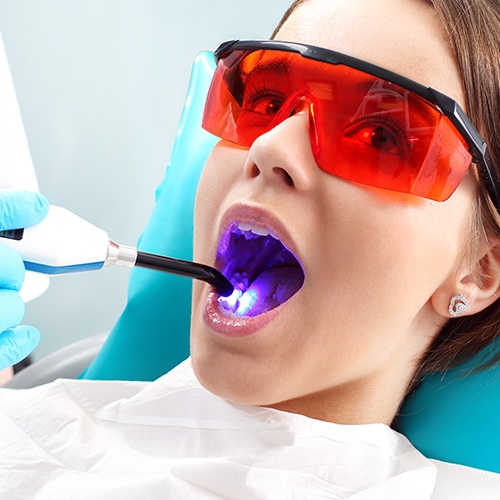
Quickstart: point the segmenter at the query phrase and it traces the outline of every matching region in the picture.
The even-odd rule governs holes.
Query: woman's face
[[[388,418],[384,412],[394,413],[422,353],[445,320],[437,304],[436,292],[458,272],[476,184],[470,172],[450,199],[443,203],[355,184],[322,171],[315,163],[309,140],[307,112],[289,118],[256,140],[249,150],[222,141],[216,146],[205,167],[197,197],[195,229],[195,260],[213,264],[224,235],[239,225],[243,238],[252,224],[256,232],[270,231],[297,257],[304,274],[303,285],[300,268],[286,268],[269,280],[273,292],[281,279],[284,289],[300,289],[282,305],[277,297],[268,311],[249,317],[222,311],[208,285],[196,282],[193,295],[192,358],[197,377],[209,390],[235,402],[272,406],[326,420],[349,421],[380,421]],[[322,46],[374,63],[439,90],[464,104],[458,70],[431,7],[421,0],[308,0],[293,13],[276,38]],[[262,257],[262,248],[256,243],[238,243],[238,252],[245,255],[245,270]],[[373,408],[379,406],[382,411],[375,416]]]

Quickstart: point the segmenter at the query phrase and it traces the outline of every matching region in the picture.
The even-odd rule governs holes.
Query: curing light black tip
[[[179,275],[201,280],[211,284],[216,290],[218,294],[225,297],[229,296],[233,293],[234,289],[233,285],[216,269],[206,265],[147,253],[138,251],[135,266],[153,269]]]

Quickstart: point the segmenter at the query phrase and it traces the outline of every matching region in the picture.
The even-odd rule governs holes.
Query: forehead
[[[403,75],[424,85],[435,88],[455,99],[464,107],[464,96],[459,71],[450,47],[447,42],[444,30],[439,23],[433,8],[424,0],[307,0],[296,9],[277,34],[276,39],[296,41],[321,46],[359,58]]]

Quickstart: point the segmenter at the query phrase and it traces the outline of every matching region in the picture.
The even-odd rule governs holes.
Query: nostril
[[[246,173],[248,178],[255,178],[259,176],[261,172],[257,165],[254,163],[246,169]]]
[[[286,185],[290,186],[294,186],[294,182],[292,178],[286,170],[280,167],[274,167],[273,169],[273,173],[279,176],[284,181]]]

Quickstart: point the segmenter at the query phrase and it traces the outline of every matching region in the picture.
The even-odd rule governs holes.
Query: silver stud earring
[[[468,302],[466,298],[461,294],[457,294],[452,297],[450,301],[449,308],[449,312],[452,316],[456,317],[462,315],[466,311],[468,306]]]

